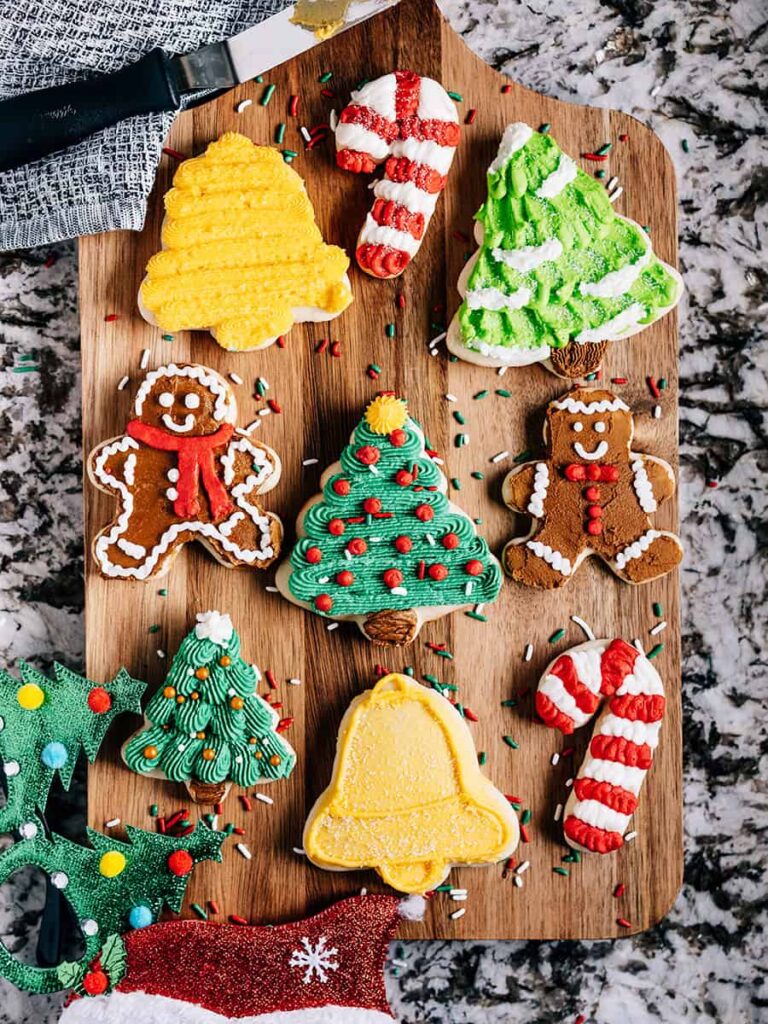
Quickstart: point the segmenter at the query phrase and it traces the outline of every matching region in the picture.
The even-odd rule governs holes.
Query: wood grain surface
[[[469,890],[465,916],[452,921],[448,914],[459,906],[441,894],[432,899],[424,922],[404,925],[405,937],[468,938],[605,938],[645,929],[664,916],[678,893],[682,877],[680,642],[678,574],[641,588],[624,585],[593,559],[561,592],[538,593],[507,581],[485,624],[458,613],[427,624],[413,647],[384,655],[366,643],[352,623],[328,633],[325,622],[267,591],[272,573],[226,570],[197,546],[189,546],[164,580],[141,583],[102,580],[88,551],[86,586],[87,671],[92,679],[109,679],[121,664],[155,688],[197,611],[214,608],[231,613],[248,659],[274,672],[299,763],[290,781],[269,788],[274,805],[257,802],[247,814],[233,789],[222,819],[243,826],[254,859],[246,861],[228,843],[224,866],[205,864],[194,874],[185,906],[214,897],[222,910],[259,922],[291,920],[361,888],[385,889],[373,872],[324,873],[295,853],[309,808],[330,777],[338,723],[351,698],[372,683],[376,662],[393,671],[407,666],[459,685],[459,698],[480,717],[472,730],[493,782],[531,808],[530,841],[518,849],[518,861],[531,861],[520,889],[498,867],[455,870],[450,881]],[[500,501],[500,483],[513,462],[490,463],[493,453],[538,448],[545,404],[568,386],[539,366],[511,369],[501,380],[493,370],[428,355],[427,341],[458,305],[455,283],[469,248],[455,233],[471,236],[473,213],[485,198],[485,170],[509,121],[550,122],[557,142],[574,157],[611,139],[614,145],[607,168],[625,187],[616,209],[650,227],[657,254],[676,264],[676,189],[672,164],[657,137],[623,113],[565,105],[516,86],[502,95],[504,79],[469,52],[430,2],[403,0],[399,7],[318,47],[266,76],[277,88],[268,107],[258,104],[264,87],[252,81],[178,118],[166,144],[190,156],[224,131],[236,129],[261,144],[271,144],[277,122],[288,122],[285,145],[301,153],[293,165],[304,178],[325,238],[351,251],[369,204],[368,180],[334,169],[332,140],[306,153],[297,128],[327,122],[332,107],[341,110],[356,82],[407,66],[462,94],[461,115],[476,107],[476,121],[465,128],[449,180],[420,252],[400,280],[381,282],[351,268],[355,303],[333,324],[296,326],[283,349],[227,354],[205,333],[179,334],[170,343],[138,316],[135,298],[147,259],[158,249],[163,197],[178,163],[163,155],[143,233],[120,232],[83,239],[80,245],[84,451],[123,431],[141,377],[140,355],[149,348],[151,365],[190,359],[244,378],[237,390],[241,423],[250,422],[263,403],[253,398],[255,377],[264,375],[283,413],[265,417],[257,436],[280,452],[284,476],[264,504],[281,515],[291,544],[296,513],[316,489],[321,470],[336,459],[366,404],[379,388],[403,393],[462,488],[451,495],[481,526],[494,551],[526,527]],[[666,684],[668,703],[660,750],[645,785],[633,825],[638,837],[613,856],[584,856],[567,877],[554,872],[568,851],[553,817],[584,750],[590,727],[575,739],[576,753],[552,767],[550,757],[570,744],[535,720],[532,699],[539,674],[554,655],[585,639],[569,617],[578,613],[599,636],[637,638],[650,649],[654,601],[665,609],[664,650],[655,663]],[[617,391],[635,407],[637,449],[677,462],[677,334],[673,313],[631,340],[609,346],[603,378],[627,377]],[[114,729],[89,777],[89,820],[95,828],[114,817],[150,828],[149,805],[156,802],[165,814],[189,804],[184,787],[132,775],[119,761],[119,744],[139,723],[125,718]],[[113,514],[112,498],[85,484],[86,546]],[[653,420],[648,375],[667,378],[660,420]],[[322,336],[341,340],[342,358],[314,354],[314,345]],[[674,501],[655,516],[662,528],[676,528]],[[318,76],[329,68],[336,98],[322,97]],[[438,658],[424,642],[446,642],[454,660]],[[289,95],[300,95],[300,118],[287,117]],[[454,447],[457,428],[469,433],[469,446]],[[364,372],[371,361],[383,369],[377,382]],[[466,415],[466,427],[458,428],[450,415],[457,408]],[[554,645],[547,638],[561,626],[567,635]],[[627,886],[621,901],[611,895],[618,881]],[[239,115],[234,108],[244,97],[255,101]],[[515,736],[519,750],[504,745],[502,734]],[[518,694],[517,707],[501,708],[501,701]],[[385,324],[397,324],[397,338],[385,337]],[[493,394],[500,385],[512,391],[512,399]],[[522,661],[527,643],[534,644],[533,658]],[[482,388],[492,393],[480,401],[471,397]],[[446,391],[459,397],[456,406],[444,401]],[[407,300],[403,311],[394,302],[401,292]]]

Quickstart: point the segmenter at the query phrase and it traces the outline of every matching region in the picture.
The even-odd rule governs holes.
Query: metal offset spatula
[[[318,40],[311,30],[291,23],[292,6],[228,40],[212,44],[186,55],[171,56],[155,48],[137,62],[111,74],[96,76],[6,99],[0,105],[0,171],[14,168],[74,145],[93,133],[131,116],[156,112],[171,112],[180,109],[183,94],[196,91],[226,89],[263,73],[316,45]],[[352,5],[352,18],[338,31],[343,31],[394,5],[398,0],[366,0]]]

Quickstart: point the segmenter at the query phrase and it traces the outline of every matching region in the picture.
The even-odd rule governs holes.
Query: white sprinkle
[[[444,465],[444,460],[441,458],[437,456],[431,456],[433,463],[439,466],[440,466]]]
[[[457,401],[457,397],[451,393],[447,393],[444,395],[444,399],[449,402],[455,402]]]
[[[254,430],[260,427],[261,421],[257,419],[246,426],[244,431],[246,435],[251,433]]]
[[[366,887],[362,887],[360,890],[360,894],[361,896],[365,896],[369,893]]]
[[[466,888],[453,887],[449,891],[449,895],[467,895],[468,891]]]
[[[251,105],[253,101],[249,98],[241,100],[236,107],[236,111],[239,115],[241,113]]]
[[[473,581],[468,581],[465,585],[465,596],[470,597],[474,589],[474,585]]]
[[[163,659],[167,656],[166,655],[165,652],[161,649],[157,649],[156,653],[158,658]]]
[[[455,902],[462,902],[467,901],[468,897],[466,893],[462,894],[451,894],[450,899]]]
[[[278,593],[279,591],[277,587],[269,585],[268,584],[265,588],[266,591],[270,593]]]
[[[121,823],[121,819],[118,817],[105,821],[105,827],[110,828],[115,827]]]
[[[379,469],[375,466],[373,465],[369,465],[369,471],[373,474],[378,476],[380,473]]]
[[[429,533],[426,533],[425,536],[426,539],[431,546],[435,546],[436,542],[434,536]]]
[[[529,643],[526,646],[524,653],[523,660],[528,663],[532,658],[533,652],[533,645]]]
[[[530,868],[530,861],[525,859],[516,869],[516,874],[521,875]]]
[[[229,375],[229,379],[236,385],[243,385],[243,380],[236,372],[231,372]]]
[[[395,967],[407,967],[407,961],[400,959],[396,958],[392,958],[390,961],[391,965]]]
[[[300,128],[300,132],[305,142],[311,142],[311,135],[309,131],[303,124]]]
[[[407,596],[408,592],[406,588],[398,586],[396,587],[392,587],[390,591],[391,595],[402,596]]]
[[[352,560],[354,556],[352,554],[348,549],[345,549],[344,555],[347,560],[350,561]]]
[[[129,381],[129,377],[127,375],[122,377],[117,386],[117,391],[121,391],[125,388]]]
[[[519,888],[523,887],[523,879],[517,875],[515,875],[513,879],[513,882],[515,886]]]
[[[466,912],[466,908],[460,908],[455,911],[449,914],[449,919],[453,920],[457,919],[463,916]]]
[[[263,803],[270,805],[274,803],[273,799],[265,794],[256,792],[254,795],[256,799]]]
[[[624,836],[624,841],[629,842],[633,841],[637,835],[637,831],[631,831]]]
[[[150,355],[150,349],[144,349],[141,358],[140,363],[140,367],[142,370],[147,368],[149,363]]]
[[[335,109],[332,109],[330,113],[329,120],[329,124],[331,131],[335,131],[338,124],[338,115]]]
[[[316,458],[310,458],[303,460],[302,465],[305,467],[311,466],[317,464],[319,460]]]
[[[618,176],[614,175],[615,176],[611,177],[606,186],[608,192],[612,191],[618,182]]]
[[[506,365],[499,368],[498,367],[497,374],[499,376],[504,376],[508,369],[508,365],[507,367]]]
[[[247,846],[243,843],[237,843],[235,847],[242,856],[247,860],[251,860],[252,856],[251,852]]]
[[[330,580],[330,576],[324,576],[319,578],[318,579],[318,583],[323,584],[328,583]]]
[[[210,826],[213,831],[217,831],[219,815],[214,814],[210,822]]]
[[[662,621],[655,626],[649,631],[651,636],[655,636],[662,632],[663,630],[667,628],[667,621]]]
[[[660,405],[656,405],[653,409],[653,418],[660,419],[662,414],[662,409]]]
[[[574,778],[570,776],[570,778],[566,780],[565,785],[566,788],[571,788],[574,782]]]
[[[576,615],[571,615],[571,621],[572,621],[581,628],[589,641],[593,641],[596,639],[593,631],[582,618]]]
[[[438,349],[436,348],[432,348],[430,349],[429,350],[429,354],[434,357],[439,355]]]
[[[296,686],[302,685],[301,684],[301,679],[297,678],[289,678],[287,681],[289,685]]]
[[[264,408],[264,409],[258,411],[258,416],[263,417],[267,416],[272,414],[272,410],[269,408]]]
[[[559,763],[560,757],[560,753],[554,752],[550,760],[550,765],[555,766]]]
[[[498,463],[504,459],[509,457],[510,453],[508,450],[504,450],[491,457],[490,461],[493,463]]]
[[[265,390],[269,390],[270,386],[268,382],[265,378],[261,376],[257,378],[257,383]]]
[[[558,803],[555,810],[554,817],[554,821],[558,823],[562,815],[563,809],[563,803]]]
[[[640,654],[644,655],[645,653],[642,643],[639,639],[636,638],[632,640],[632,645],[638,650]]]
[[[335,622],[330,622],[332,623],[328,623],[326,627],[327,631],[332,631],[338,628],[339,623]]]
[[[429,347],[433,347],[438,345],[447,337],[447,332],[443,332],[431,339],[429,343]]]
[[[303,848],[299,847],[293,847],[292,852],[299,856],[306,856],[306,852]]]
[[[620,196],[624,191],[622,186],[619,186],[613,193],[609,195],[609,202],[614,203]]]

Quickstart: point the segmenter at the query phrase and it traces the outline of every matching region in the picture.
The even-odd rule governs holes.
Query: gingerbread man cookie
[[[169,364],[147,373],[135,399],[135,418],[129,421],[125,435],[102,443],[89,455],[88,473],[95,486],[118,497],[116,517],[94,538],[93,554],[101,573],[110,578],[144,580],[165,574],[184,543],[199,539],[224,566],[266,568],[279,556],[283,529],[278,517],[262,509],[255,498],[275,486],[281,474],[280,459],[272,449],[251,439],[245,431],[235,429],[237,406],[232,389],[224,377],[204,366]]]
[[[607,390],[574,389],[548,406],[544,435],[549,452],[544,460],[524,464],[508,474],[503,485],[503,499],[510,508],[534,517],[530,535],[510,541],[503,551],[503,562],[509,575],[518,582],[549,590],[566,584],[586,557],[598,554],[622,580],[638,585],[665,575],[682,561],[683,551],[677,535],[655,529],[649,516],[674,493],[675,479],[670,465],[658,458],[632,452],[633,416],[625,402]]]

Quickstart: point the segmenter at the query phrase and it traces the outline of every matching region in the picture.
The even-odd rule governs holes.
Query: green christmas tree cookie
[[[638,224],[617,214],[602,183],[583,172],[549,135],[534,132],[527,124],[509,124],[487,175],[487,200],[477,213],[476,236],[481,246],[461,274],[457,288],[464,299],[449,329],[447,345],[454,354],[473,363],[495,367],[524,365],[546,360],[551,369],[564,376],[577,377],[597,367],[606,342],[631,336],[664,315],[677,304],[684,288],[678,272],[654,256],[649,236]]]
[[[500,566],[466,514],[446,498],[447,482],[425,440],[421,427],[409,416],[405,400],[384,393],[372,401],[339,461],[329,467],[321,478],[322,493],[311,499],[300,514],[297,527],[298,540],[289,558],[278,570],[276,585],[287,599],[328,618],[355,621],[365,636],[375,644],[398,647],[413,641],[423,622],[468,605],[495,601],[501,586]]]
[[[128,767],[138,773],[184,783],[196,803],[216,803],[224,799],[232,783],[245,787],[289,777],[297,757],[288,742],[275,730],[280,717],[256,692],[260,676],[258,669],[241,658],[240,641],[229,616],[215,611],[197,614],[197,625],[182,641],[164,683],[145,708],[146,725],[126,742],[121,753]]]
[[[35,837],[43,826],[39,816],[45,806],[52,782],[57,773],[65,789],[69,788],[80,749],[84,750],[89,761],[93,762],[106,732],[116,715],[123,712],[141,713],[140,699],[146,684],[132,678],[122,669],[111,682],[98,685],[55,662],[52,679],[23,661],[20,665],[21,681],[4,671],[0,671],[0,763],[7,793],[6,803],[0,810],[0,832],[18,831],[25,840]]]

